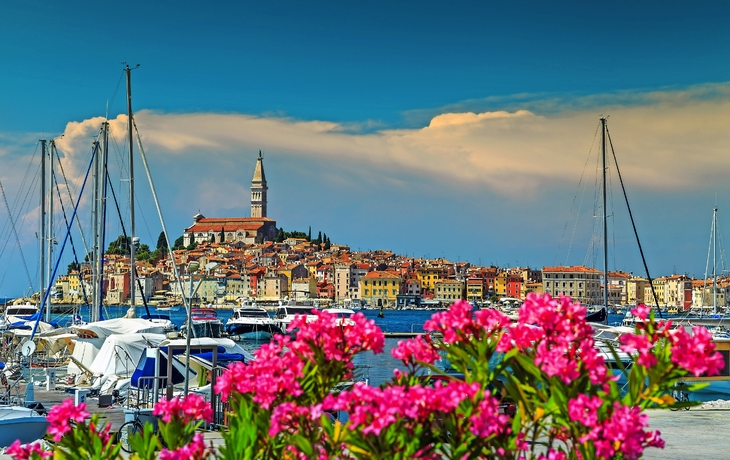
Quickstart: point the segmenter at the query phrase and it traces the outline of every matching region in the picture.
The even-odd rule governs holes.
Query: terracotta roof
[[[558,266],[554,267],[543,267],[542,272],[575,272],[596,273],[600,273],[600,271],[595,269],[582,266]]]

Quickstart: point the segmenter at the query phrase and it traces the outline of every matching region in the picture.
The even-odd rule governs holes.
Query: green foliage
[[[164,231],[163,230],[158,237],[157,243],[156,245],[156,249],[167,249],[167,241],[165,237]]]
[[[120,235],[118,238],[110,243],[106,252],[106,254],[121,255],[129,255],[130,253],[131,238]]]
[[[198,243],[194,241],[190,243],[185,249],[189,251],[192,250],[196,249],[198,244],[196,244]]]
[[[184,236],[179,236],[175,241],[172,249],[176,250],[185,248],[184,247]]]
[[[71,262],[67,267],[67,274],[69,274],[72,272],[77,271],[80,269],[80,265],[79,263],[74,261],[75,262]]]

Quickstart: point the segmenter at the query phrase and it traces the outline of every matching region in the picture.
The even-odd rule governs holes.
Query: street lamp
[[[189,388],[189,383],[188,379],[190,370],[190,348],[192,329],[192,316],[191,312],[193,291],[193,273],[197,272],[199,268],[199,264],[196,260],[188,264],[186,270],[188,274],[190,286],[189,287],[189,296],[187,306],[187,319],[186,342],[186,361],[184,387],[184,394],[187,396]],[[168,359],[172,359],[172,357],[168,357]]]

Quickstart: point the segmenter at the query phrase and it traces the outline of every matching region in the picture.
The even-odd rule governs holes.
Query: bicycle
[[[673,390],[671,395],[674,399],[675,403],[690,402],[689,394],[686,390],[685,392],[686,386],[683,382],[678,382],[677,387]],[[674,411],[681,409],[679,407],[676,407],[671,409]],[[688,411],[691,406],[687,406],[683,408]]]
[[[144,424],[140,418],[140,413],[141,411],[139,407],[135,407],[133,419],[122,424],[117,433],[115,439],[116,444],[120,445],[122,450],[127,453],[132,453],[132,448],[129,442],[129,438],[139,433],[143,433],[144,429]],[[155,423],[154,425],[153,433],[157,433],[157,427]]]

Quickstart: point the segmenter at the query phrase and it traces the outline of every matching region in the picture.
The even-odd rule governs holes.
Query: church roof
[[[261,151],[259,151],[259,156],[258,156],[253,177],[252,182],[260,182],[265,184],[266,182]]]

